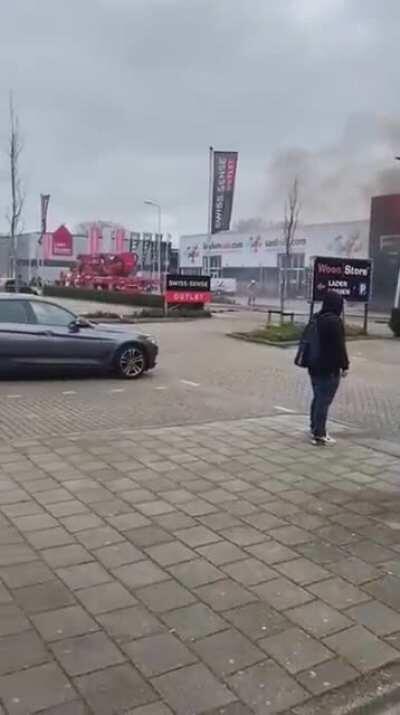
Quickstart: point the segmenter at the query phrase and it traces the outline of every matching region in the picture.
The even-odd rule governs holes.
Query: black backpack
[[[307,369],[311,369],[318,364],[320,356],[320,341],[317,317],[313,317],[305,328],[301,337],[297,353],[295,359],[295,365]]]

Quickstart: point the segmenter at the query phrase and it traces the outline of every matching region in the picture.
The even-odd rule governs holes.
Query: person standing
[[[329,291],[326,295],[321,310],[315,317],[318,340],[319,345],[315,362],[309,369],[313,392],[313,398],[311,406],[311,434],[312,444],[322,446],[336,442],[327,433],[326,427],[329,409],[334,399],[339,386],[341,377],[346,377],[350,365],[346,347],[344,325],[341,317],[343,310],[343,299],[341,295],[333,291]]]
[[[248,306],[255,308],[256,292],[257,288],[256,281],[252,279],[248,286]]]

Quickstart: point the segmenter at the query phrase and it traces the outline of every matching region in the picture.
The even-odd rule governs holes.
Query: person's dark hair
[[[343,310],[343,297],[338,293],[334,291],[328,291],[325,296],[323,302],[321,313],[333,313],[340,316]]]

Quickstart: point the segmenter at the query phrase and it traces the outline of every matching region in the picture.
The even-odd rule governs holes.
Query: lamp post
[[[162,211],[161,206],[158,202],[151,200],[144,200],[145,205],[154,207],[157,211],[157,228],[158,232],[156,244],[156,249],[158,264],[158,275],[159,289],[161,293],[161,262],[162,258],[161,254],[162,244],[161,237],[162,215]]]

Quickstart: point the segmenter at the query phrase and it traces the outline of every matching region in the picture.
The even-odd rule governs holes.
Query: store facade
[[[150,233],[131,232],[124,229],[112,229],[94,224],[88,227],[87,234],[73,234],[64,226],[60,226],[54,233],[46,233],[42,238],[39,232],[24,233],[19,236],[16,243],[17,267],[16,271],[23,283],[30,283],[33,278],[40,276],[43,282],[52,284],[57,281],[62,273],[67,273],[76,262],[78,256],[82,254],[135,252],[138,256],[138,270],[144,273],[158,270],[158,235]],[[0,281],[14,274],[12,243],[8,236],[0,236]],[[162,239],[161,244],[161,266],[163,271],[168,269],[178,271],[178,251],[172,247],[171,241]]]
[[[302,225],[297,228],[290,254],[286,255],[282,227],[274,227],[258,233],[220,232],[209,240],[206,234],[183,235],[180,239],[179,257],[181,271],[185,273],[198,273],[210,271],[212,276],[220,278],[233,278],[237,281],[238,293],[243,292],[250,280],[255,280],[261,293],[268,295],[277,295],[279,291],[280,277],[283,269],[287,269],[288,294],[293,298],[306,296],[308,274],[311,258],[317,255],[357,258],[367,258],[369,254],[369,220],[359,221]]]

